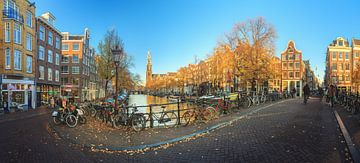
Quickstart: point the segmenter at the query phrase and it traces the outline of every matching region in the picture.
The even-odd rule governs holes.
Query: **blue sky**
[[[267,21],[275,26],[278,34],[276,52],[277,57],[284,50],[289,40],[295,40],[297,48],[303,52],[303,59],[309,59],[314,71],[317,67],[316,74],[323,78],[325,66],[325,55],[327,46],[340,35],[346,39],[360,38],[360,21],[358,20],[360,1],[322,1],[306,0],[296,1],[234,0],[150,0],[146,1],[134,0],[116,0],[110,1],[86,0],[35,0],[37,8],[37,15],[47,11],[52,12],[56,18],[56,25],[60,31],[67,31],[73,34],[81,34],[86,26],[91,31],[91,45],[97,49],[98,42],[102,39],[106,30],[113,28],[117,29],[124,42],[126,51],[134,57],[135,67],[131,69],[140,75],[145,81],[146,60],[147,50],[150,49],[152,55],[153,73],[164,73],[176,70],[181,67],[194,62],[194,55],[201,59],[205,58],[207,54],[211,54],[218,41],[224,40],[224,34],[230,32],[235,23],[260,16],[264,17]]]

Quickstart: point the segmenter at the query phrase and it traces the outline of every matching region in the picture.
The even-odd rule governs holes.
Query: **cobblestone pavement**
[[[44,115],[27,119],[16,121],[0,123],[0,154],[1,162],[7,162],[11,161],[22,162],[139,162],[167,162],[171,161],[180,162],[268,162],[347,162],[348,156],[347,149],[344,141],[332,112],[329,108],[319,103],[317,99],[310,99],[307,105],[302,104],[300,99],[289,101],[266,108],[257,113],[235,122],[231,125],[216,130],[195,139],[180,143],[162,149],[152,150],[141,153],[95,152],[71,145],[49,134],[46,125],[50,119],[48,115]]]

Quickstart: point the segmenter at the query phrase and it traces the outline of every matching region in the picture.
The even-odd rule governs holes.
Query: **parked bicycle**
[[[146,121],[150,121],[153,120],[157,121],[159,125],[161,124],[165,126],[166,127],[175,127],[178,123],[178,117],[175,112],[175,110],[170,110],[166,111],[166,106],[161,106],[162,110],[162,112],[158,113],[147,114],[147,118],[148,117]]]

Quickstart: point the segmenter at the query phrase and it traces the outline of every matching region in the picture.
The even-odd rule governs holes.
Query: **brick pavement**
[[[46,124],[50,119],[49,115],[45,115],[22,121],[16,121],[1,123],[0,128],[8,133],[1,132],[0,137],[0,154],[1,162],[8,162],[12,160],[19,162],[47,162],[51,161],[60,162],[143,162],[167,162],[171,161],[180,162],[278,162],[346,162],[346,147],[334,117],[330,109],[326,108],[317,101],[310,99],[308,105],[301,104],[301,99],[298,99],[269,107],[257,113],[235,122],[229,126],[215,130],[196,139],[176,144],[165,149],[162,148],[137,154],[132,154],[113,152],[95,152],[72,146],[62,140],[56,139],[50,135],[46,129]]]

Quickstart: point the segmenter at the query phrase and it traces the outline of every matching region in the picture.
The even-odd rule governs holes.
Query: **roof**
[[[360,45],[360,40],[356,39],[354,39],[352,40],[354,45]]]

